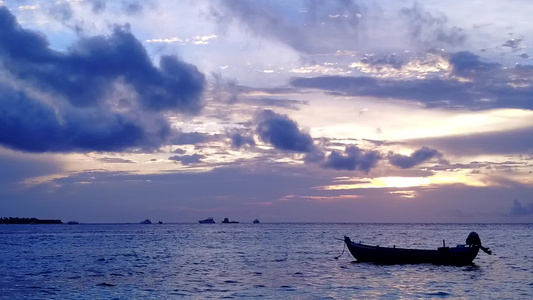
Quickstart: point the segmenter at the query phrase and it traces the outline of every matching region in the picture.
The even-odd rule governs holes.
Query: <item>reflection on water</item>
[[[244,224],[203,226],[199,224],[127,225],[87,225],[67,226],[57,225],[43,226],[7,225],[0,228],[0,299],[83,299],[106,298],[128,299],[137,298],[255,298],[279,299],[296,298],[305,299],[390,298],[529,298],[533,296],[533,258],[529,251],[533,240],[532,225],[368,224],[263,224],[258,225]],[[464,243],[469,231],[478,231],[484,244],[495,251],[493,257],[480,253],[472,266],[459,267],[426,265],[379,265],[355,262],[347,251],[337,260],[333,259],[343,250],[343,242],[333,239],[348,235],[357,241],[388,246],[426,248],[437,248],[445,238],[447,244]]]

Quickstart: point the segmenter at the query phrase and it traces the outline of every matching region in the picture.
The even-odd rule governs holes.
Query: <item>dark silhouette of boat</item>
[[[77,225],[80,223],[77,221],[68,221],[67,224],[70,225]]]
[[[203,220],[197,221],[201,224],[214,224],[215,222],[213,218],[208,218]]]
[[[229,224],[235,224],[240,222],[237,221],[229,221],[229,220],[228,218],[224,218],[224,220],[220,223]]]
[[[253,224],[258,224],[261,222],[257,219],[256,218],[253,222]]]
[[[469,234],[465,245],[459,245],[456,247],[446,247],[443,240],[443,247],[440,247],[435,250],[409,249],[392,247],[384,247],[367,245],[351,241],[349,237],[345,236],[344,241],[350,252],[358,262],[371,262],[381,264],[409,264],[428,263],[442,265],[455,265],[459,266],[472,264],[480,249],[490,255],[492,252],[487,248],[483,247],[477,233],[473,232]]]
[[[152,222],[148,219],[145,220],[139,223],[142,224],[152,224]]]

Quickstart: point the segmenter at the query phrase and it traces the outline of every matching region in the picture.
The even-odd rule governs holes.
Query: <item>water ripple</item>
[[[529,247],[533,242],[533,225],[439,224],[265,224],[259,226],[248,224],[202,226],[198,224],[167,224],[154,226],[132,225],[26,226],[8,225],[0,227],[2,257],[0,255],[0,299],[139,299],[143,298],[240,299],[260,298],[273,299],[428,298],[513,298],[522,299],[533,298],[533,259]],[[432,248],[439,246],[445,238],[448,244],[462,243],[470,231],[479,232],[484,244],[494,250],[495,255],[490,256],[480,253],[474,265],[462,267],[423,265],[387,266],[356,262],[346,251],[338,260],[334,259],[343,250],[343,243],[333,239],[347,234],[355,240],[386,246]]]

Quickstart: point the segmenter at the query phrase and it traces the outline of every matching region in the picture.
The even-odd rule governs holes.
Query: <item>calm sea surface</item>
[[[0,225],[0,299],[197,299],[214,298],[247,299],[254,298],[277,299],[444,298],[485,299],[533,299],[533,225],[482,224],[262,224],[179,224],[145,225],[137,224],[103,225]],[[492,248],[494,255],[490,256],[480,251],[472,266],[460,267],[425,265],[387,266],[356,262],[347,251],[338,259],[334,259],[343,251],[343,243],[336,239],[348,234],[353,240],[384,246],[427,248],[434,249],[442,244],[443,238],[449,246],[464,242],[470,231],[476,231],[480,236],[484,246]]]

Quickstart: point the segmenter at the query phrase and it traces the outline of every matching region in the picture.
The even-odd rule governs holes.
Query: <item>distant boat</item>
[[[213,218],[208,218],[203,220],[197,221],[201,224],[214,224],[215,222]]]
[[[80,223],[77,221],[68,221],[67,224],[70,225],[76,225]]]
[[[240,223],[237,221],[229,221],[229,219],[227,218],[223,218],[225,219],[221,222],[226,224],[230,223],[231,224]]]
[[[493,253],[487,248],[483,247],[477,233],[473,232],[467,237],[466,245],[459,245],[456,247],[447,247],[444,245],[436,250],[408,249],[403,248],[372,246],[359,243],[354,243],[349,237],[345,236],[344,241],[350,252],[358,262],[370,262],[382,264],[406,264],[429,263],[441,265],[455,265],[459,266],[471,264],[477,255],[480,249],[489,254]]]
[[[158,221],[158,224],[163,224],[163,222],[162,221]]]
[[[152,222],[148,219],[145,220],[139,223],[142,224],[152,224]]]
[[[261,222],[257,219],[256,218],[253,222],[253,224],[258,224]]]

